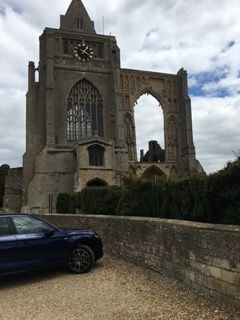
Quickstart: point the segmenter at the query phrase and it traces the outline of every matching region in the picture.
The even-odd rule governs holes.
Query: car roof
[[[33,216],[31,214],[21,213],[0,213],[0,217],[5,217],[20,216]]]

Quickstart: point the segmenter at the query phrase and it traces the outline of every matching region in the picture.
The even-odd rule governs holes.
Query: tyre
[[[74,273],[81,274],[79,273],[84,273],[90,270],[94,261],[94,254],[91,248],[87,246],[83,245],[81,245],[76,248],[73,249],[70,254],[68,261],[68,266],[71,272]]]

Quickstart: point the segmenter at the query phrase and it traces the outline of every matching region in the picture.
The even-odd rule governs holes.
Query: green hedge
[[[71,201],[72,197],[70,194],[64,193],[59,193],[57,199],[56,212],[59,213],[70,213],[70,209],[73,205],[73,201]]]
[[[122,215],[130,215],[141,216],[156,217],[160,216],[163,211],[165,195],[165,189],[166,187],[164,182],[160,183],[156,183],[148,181],[134,181],[127,184],[123,189],[121,195],[117,208],[117,212]]]
[[[120,187],[111,187],[85,188],[80,192],[73,195],[60,194],[58,199],[57,212],[63,212],[64,208],[66,213],[79,211],[84,213],[97,214],[111,214],[133,216],[142,216],[189,220],[213,223],[240,224],[240,159],[227,165],[227,167],[214,174],[207,176],[196,176],[186,180],[179,182],[166,181],[156,182],[136,180],[128,180],[124,186]]]
[[[221,170],[217,173],[209,176],[207,181],[206,190],[206,196],[204,200],[206,205],[206,214],[207,220],[216,223],[231,223],[240,224],[240,160],[228,164],[225,169]]]
[[[107,186],[109,187],[88,187],[82,190],[80,198],[79,209],[83,212],[91,213],[96,214],[115,214],[121,195],[122,190],[120,187],[116,187],[116,186],[111,187]]]

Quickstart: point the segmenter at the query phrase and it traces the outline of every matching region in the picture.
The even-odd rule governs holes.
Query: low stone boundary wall
[[[152,218],[124,217],[88,215],[70,215],[51,214],[39,216],[61,227],[69,227],[85,229],[91,229],[99,233],[103,240],[105,253],[143,265],[147,266],[158,271],[164,271],[170,276],[182,281],[191,287],[236,305],[240,306],[240,227],[235,226],[217,225],[183,221]]]

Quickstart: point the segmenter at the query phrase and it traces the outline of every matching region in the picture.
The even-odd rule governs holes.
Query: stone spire
[[[86,33],[96,33],[94,26],[94,22],[92,21],[91,20],[81,0],[72,0],[72,1],[65,15],[61,15],[60,20],[60,29],[65,30],[72,31],[76,31]]]

